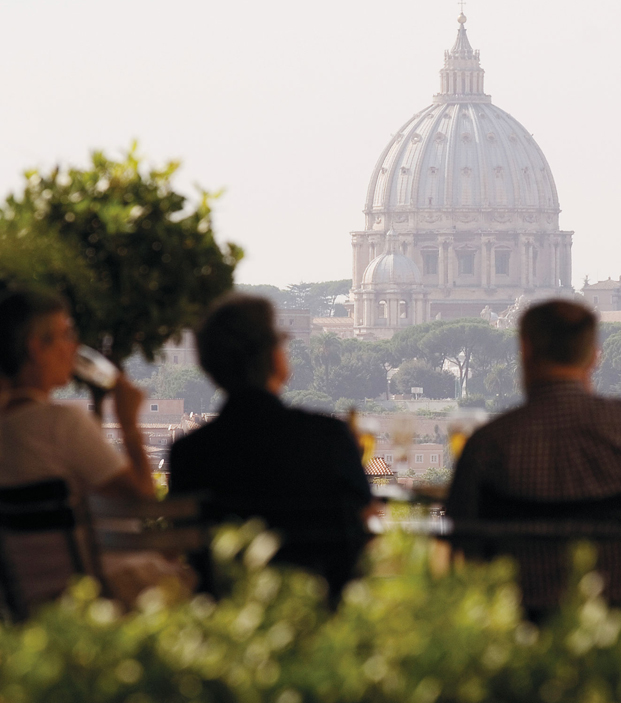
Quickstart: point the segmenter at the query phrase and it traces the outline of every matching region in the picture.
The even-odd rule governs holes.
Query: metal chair
[[[0,586],[5,617],[15,620],[22,620],[28,617],[36,606],[56,598],[62,593],[73,575],[86,573],[85,563],[82,556],[76,533],[76,520],[74,512],[69,504],[69,490],[63,479],[52,479],[34,483],[0,489]]]
[[[116,552],[150,550],[181,554],[202,548],[206,541],[206,528],[200,523],[201,511],[201,498],[194,496],[172,497],[160,502],[144,500],[132,500],[102,497],[98,495],[88,496],[88,506],[91,527],[95,541],[101,550]]]

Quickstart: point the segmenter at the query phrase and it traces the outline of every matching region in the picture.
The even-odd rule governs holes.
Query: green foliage
[[[339,296],[347,295],[352,284],[351,278],[342,280],[311,283],[290,284],[287,289],[291,296],[291,307],[309,309],[312,317],[327,317],[336,316],[336,301]],[[339,311],[342,315],[345,310],[340,306]]]
[[[336,302],[340,296],[347,295],[352,284],[351,278],[342,280],[310,283],[291,284],[284,290],[280,289],[275,286],[262,284],[256,285],[241,284],[236,286],[237,290],[269,298],[277,308],[290,308],[309,309],[311,316],[316,317],[347,316],[347,312],[342,304]]]
[[[215,537],[213,551],[217,565],[233,588],[217,605],[203,596],[186,603],[176,601],[171,591],[156,589],[144,593],[136,611],[123,616],[114,604],[99,597],[96,584],[88,578],[77,583],[59,603],[47,607],[24,625],[0,627],[0,700],[15,703],[321,703],[551,703],[613,703],[618,700],[621,681],[621,612],[608,608],[601,597],[602,580],[594,571],[595,551],[585,543],[574,548],[574,570],[570,587],[559,613],[541,630],[522,620],[512,564],[503,558],[486,565],[471,564],[439,573],[432,542],[400,532],[377,539],[370,547],[366,575],[348,587],[337,613],[329,614],[323,605],[325,589],[321,580],[303,572],[265,567],[278,543],[255,522],[237,529],[224,526]]]
[[[479,394],[470,394],[470,395],[463,397],[458,400],[458,406],[461,407],[486,408],[487,404],[486,400],[484,396]]]
[[[487,391],[492,395],[494,410],[501,410],[511,405],[515,405],[521,398],[517,380],[518,373],[516,361],[511,363],[495,364],[484,378],[484,384]]]
[[[359,400],[376,397],[386,392],[386,369],[384,365],[385,349],[359,340],[352,339],[340,340],[333,332],[311,338],[311,358],[314,371],[314,389],[327,394],[335,401],[341,398],[352,398]]]
[[[152,398],[168,399],[181,398],[185,399],[184,408],[185,413],[194,412],[198,413],[210,411],[212,399],[216,390],[215,386],[197,366],[181,366],[163,365],[150,378],[138,382]]]
[[[288,351],[289,353],[289,361],[291,374],[287,384],[288,390],[307,390],[312,386],[314,379],[314,372],[310,354],[308,348],[301,340],[295,339],[289,343]]]
[[[336,413],[345,414],[354,409],[358,410],[358,404],[355,399],[342,397],[335,402],[334,406],[334,410]]]
[[[340,363],[333,371],[330,379],[329,392],[332,398],[347,397],[353,397],[360,400],[367,398],[374,399],[387,391],[386,370],[377,358],[363,349],[342,355]]]
[[[600,393],[607,395],[617,395],[621,394],[621,325],[612,323],[605,323],[600,326],[600,338],[602,352],[598,367],[594,375],[595,386]]]
[[[445,356],[441,354],[437,357],[428,358],[427,355],[420,346],[420,341],[429,333],[444,327],[447,323],[444,321],[432,321],[408,327],[403,330],[396,333],[390,341],[396,357],[396,365],[405,360],[417,358],[422,358],[427,361],[434,368],[441,369]]]
[[[426,485],[443,486],[447,485],[451,482],[453,474],[452,470],[447,467],[430,467],[419,477],[417,477],[419,483]]]
[[[147,362],[141,353],[133,353],[127,360],[124,365],[124,371],[133,381],[138,381],[151,378],[158,370],[158,364]]]
[[[22,196],[10,194],[0,210],[0,277],[13,283],[51,287],[63,293],[70,301],[80,336],[84,342],[99,349],[106,349],[115,361],[121,362],[137,348],[150,361],[168,338],[195,324],[210,301],[231,286],[234,269],[242,250],[229,243],[222,252],[215,242],[210,219],[210,194],[201,191],[199,204],[193,209],[187,208],[186,198],[173,190],[171,180],[179,164],[172,162],[160,169],[145,170],[136,154],[135,145],[122,161],[112,161],[100,152],[94,152],[90,170],[55,169],[48,173],[28,172]]]
[[[276,308],[287,308],[294,307],[292,297],[289,291],[279,289],[277,286],[262,284],[257,285],[247,284],[235,284],[235,290],[247,294],[264,297],[270,300]]]
[[[329,413],[334,411],[334,402],[329,395],[312,389],[307,390],[291,391],[285,392],[282,397],[283,401],[287,404],[295,407],[299,407],[312,410]]]
[[[443,326],[430,332],[420,341],[419,346],[427,358],[442,358],[455,364],[459,370],[460,385],[463,390],[465,381],[469,375],[472,358],[476,354],[485,354],[488,347],[493,344],[501,333],[488,325],[485,321],[476,319],[466,319],[450,322]]]
[[[333,332],[311,337],[311,357],[315,373],[315,386],[319,391],[329,394],[330,384],[330,375],[332,368],[338,365],[341,360],[341,341]]]
[[[401,364],[398,371],[393,376],[390,383],[391,391],[398,394],[409,394],[412,387],[422,387],[426,398],[436,399],[449,398],[455,398],[455,376],[447,371],[437,371],[427,362],[415,360],[408,360]]]
[[[441,371],[447,360],[458,368],[460,385],[469,392],[488,395],[498,409],[518,400],[516,388],[517,368],[517,337],[513,331],[495,329],[479,318],[466,318],[451,321],[435,321],[407,328],[397,333],[391,341],[394,354],[399,363],[415,359],[426,364],[437,371]],[[406,385],[397,379],[394,384],[405,392]],[[428,396],[425,383],[413,383],[409,386],[422,386]],[[412,375],[411,367],[406,373]]]

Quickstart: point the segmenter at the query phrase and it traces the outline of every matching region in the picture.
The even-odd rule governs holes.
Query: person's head
[[[48,391],[54,387],[64,385],[70,378],[77,344],[73,327],[66,305],[62,298],[48,293],[20,290],[3,294],[0,302],[0,373],[13,384],[22,381],[41,386],[42,390]]]
[[[286,337],[276,329],[274,308],[268,299],[240,294],[229,294],[217,300],[210,309],[205,320],[197,333],[197,342],[201,366],[216,383],[229,393],[250,388],[259,388],[277,392],[286,381],[288,376],[287,360],[282,343]]]
[[[526,385],[538,380],[572,379],[588,382],[592,370],[596,360],[597,321],[595,316],[586,306],[579,303],[562,300],[553,300],[530,307],[520,319],[520,337]]]

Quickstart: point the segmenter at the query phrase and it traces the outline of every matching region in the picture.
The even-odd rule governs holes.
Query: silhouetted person
[[[283,535],[283,546],[277,558],[318,572],[327,579],[334,600],[350,576],[365,539],[361,514],[372,499],[356,443],[345,424],[333,418],[285,407],[277,396],[290,375],[284,336],[276,330],[273,307],[268,300],[244,295],[231,295],[220,300],[213,306],[197,336],[201,365],[214,382],[227,392],[227,401],[218,418],[175,443],[171,452],[170,490],[176,493],[208,489],[214,497],[220,518],[259,516]],[[305,529],[310,538],[306,546],[295,536]]]
[[[520,321],[520,336],[523,377],[527,400],[524,405],[503,415],[479,430],[470,438],[457,465],[447,505],[447,513],[451,518],[507,520],[597,520],[618,519],[621,515],[621,401],[597,396],[591,390],[591,376],[597,357],[595,315],[583,305],[560,299],[530,307]],[[559,541],[532,538],[518,544],[513,551],[520,564],[523,604],[535,620],[557,605],[566,581],[567,569],[567,545]],[[612,602],[621,604],[621,552],[619,543],[602,542],[600,549],[599,568],[606,580],[605,593]]]

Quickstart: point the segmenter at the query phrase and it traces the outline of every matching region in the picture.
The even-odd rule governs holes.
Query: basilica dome
[[[445,53],[445,64],[441,74],[441,92],[435,96],[432,104],[412,117],[395,135],[382,154],[372,174],[366,204],[366,212],[477,208],[507,209],[520,208],[558,213],[559,205],[553,176],[543,153],[529,132],[513,117],[491,103],[491,98],[483,92],[483,71],[480,66],[478,51],[473,51],[468,40],[465,27],[466,18],[462,15],[457,40],[452,49]]]
[[[355,335],[364,339],[389,338],[402,327],[432,320],[479,316],[484,311],[499,315],[523,295],[531,299],[570,294],[572,232],[559,229],[559,202],[553,177],[545,156],[530,133],[515,118],[494,105],[484,90],[484,76],[479,54],[469,43],[463,13],[459,16],[457,38],[452,48],[445,53],[440,75],[440,89],[429,106],[413,116],[392,138],[374,167],[366,197],[364,229],[351,232],[353,259],[350,305]]]
[[[403,255],[398,252],[398,238],[392,229],[387,234],[387,251],[370,262],[363,275],[362,282],[363,286],[379,286],[394,285],[407,286],[420,284],[423,280],[420,271],[413,260]]]

